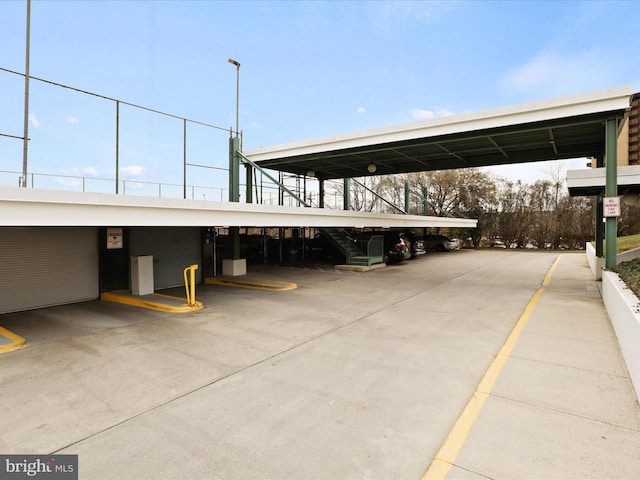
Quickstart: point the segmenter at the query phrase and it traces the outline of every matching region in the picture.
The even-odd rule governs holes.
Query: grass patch
[[[640,258],[621,263],[613,270],[619,275],[621,280],[633,291],[636,296],[640,298]]]
[[[619,253],[636,248],[640,248],[640,234],[635,234],[637,235],[633,235],[622,237],[618,237],[616,246],[617,248],[617,252]],[[603,243],[603,248],[606,252],[606,239]],[[595,249],[595,240],[591,244]]]

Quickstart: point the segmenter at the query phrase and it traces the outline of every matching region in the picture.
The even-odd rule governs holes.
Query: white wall
[[[638,398],[640,399],[640,312],[640,301],[619,277],[615,272],[604,271],[602,275],[602,293],[604,303],[615,330],[619,344]]]

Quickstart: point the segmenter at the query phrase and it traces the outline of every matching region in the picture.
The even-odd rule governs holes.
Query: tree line
[[[477,228],[431,233],[447,233],[474,247],[487,246],[499,240],[507,247],[550,248],[580,249],[595,237],[595,199],[591,197],[570,197],[566,186],[564,173],[561,169],[549,170],[547,179],[538,179],[531,183],[510,180],[497,176],[478,168],[412,173],[400,176],[371,177],[351,186],[352,209],[368,211],[378,210],[391,212],[395,209],[380,201],[372,191],[396,205],[405,205],[405,183],[409,186],[411,193],[408,213],[420,215],[425,214],[437,216],[460,216],[479,219]],[[622,205],[622,215],[618,221],[618,236],[640,233],[640,207]],[[428,200],[425,208],[424,197]]]

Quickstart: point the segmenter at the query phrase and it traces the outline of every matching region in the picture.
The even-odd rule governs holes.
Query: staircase
[[[370,266],[374,264],[383,263],[383,258],[381,248],[379,252],[370,252],[364,253],[360,247],[358,242],[343,229],[335,228],[322,228],[321,232],[345,257],[347,265],[351,265]],[[368,251],[370,249],[365,246]],[[375,253],[375,255],[370,254]]]

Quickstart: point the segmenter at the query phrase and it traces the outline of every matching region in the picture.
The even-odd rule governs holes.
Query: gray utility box
[[[139,296],[153,294],[154,292],[153,255],[147,255],[145,256],[131,256],[131,290],[133,295],[137,295]]]

